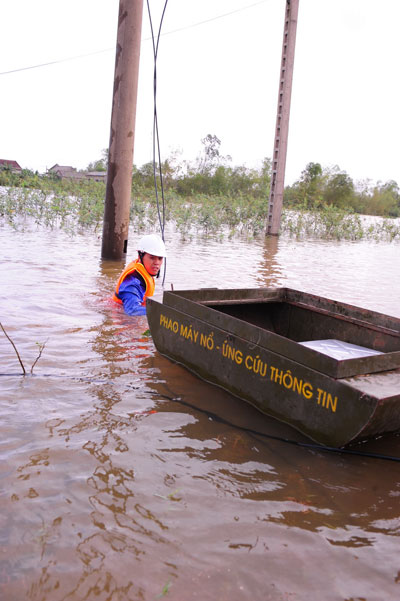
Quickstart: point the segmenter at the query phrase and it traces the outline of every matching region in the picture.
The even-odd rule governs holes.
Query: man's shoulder
[[[143,278],[137,271],[126,276],[121,284],[120,288],[120,292],[121,290],[125,290],[129,287],[133,287],[137,288],[138,287],[142,288],[145,284]]]

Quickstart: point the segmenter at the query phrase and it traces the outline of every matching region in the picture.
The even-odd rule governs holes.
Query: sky
[[[309,162],[318,162],[325,168],[339,167],[355,181],[385,182],[393,179],[400,184],[400,166],[398,147],[400,128],[400,87],[398,73],[398,24],[400,20],[400,1],[391,0],[300,0],[298,20],[285,184],[293,184]],[[220,153],[232,157],[232,164],[259,167],[264,157],[271,157],[273,149],[285,5],[285,0],[169,0],[164,17],[157,61],[157,106],[162,160],[175,154],[178,161],[194,161],[202,149],[201,141],[208,133],[221,139]],[[83,169],[101,156],[109,140],[119,0],[20,0],[13,2],[1,1],[0,32],[0,158],[18,161],[21,166],[42,172],[57,163]],[[153,92],[153,57],[147,5],[144,0],[144,6],[134,153],[134,163],[139,166],[152,160]],[[157,32],[165,0],[149,0],[154,28]]]

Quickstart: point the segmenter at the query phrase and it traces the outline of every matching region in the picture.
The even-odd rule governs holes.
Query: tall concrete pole
[[[267,228],[266,233],[270,235],[278,235],[279,231],[282,210],[286,161],[289,125],[290,108],[296,37],[297,23],[299,0],[286,0],[283,40],[280,76],[277,113],[272,165],[271,183],[269,200]]]
[[[119,10],[113,96],[107,175],[106,191],[101,258],[117,260],[123,258],[127,250],[132,180],[132,173],[139,65],[143,7],[143,0],[120,0]]]

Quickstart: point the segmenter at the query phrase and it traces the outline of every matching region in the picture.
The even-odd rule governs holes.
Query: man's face
[[[144,253],[142,261],[144,266],[149,274],[153,276],[157,275],[161,267],[163,261],[163,257],[160,257],[152,255],[148,253]]]

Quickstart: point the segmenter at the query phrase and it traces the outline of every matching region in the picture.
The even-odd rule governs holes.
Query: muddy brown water
[[[4,225],[0,227],[1,321],[16,345],[28,373],[24,378],[14,350],[0,331],[0,600],[5,601],[82,601],[172,600],[383,601],[400,599],[400,463],[300,448],[262,435],[273,435],[307,442],[298,432],[261,414],[247,404],[206,383],[159,355],[148,335],[146,317],[128,318],[109,298],[122,264],[100,261],[101,239],[92,235],[70,237],[62,232],[30,229],[16,232]],[[182,242],[170,232],[167,238],[169,252],[165,288],[173,288],[287,286],[349,302],[400,317],[400,245],[395,243],[303,241],[284,239]],[[400,456],[400,436],[392,434],[356,445],[361,451]],[[42,343],[47,343],[32,373],[28,374]],[[131,232],[130,245],[138,238]],[[158,282],[156,296],[163,295]]]

